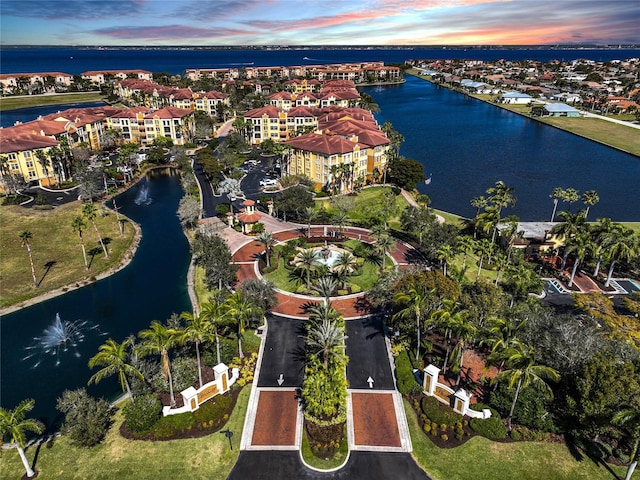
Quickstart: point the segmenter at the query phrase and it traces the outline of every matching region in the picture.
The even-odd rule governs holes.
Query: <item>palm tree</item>
[[[205,342],[211,339],[211,329],[206,316],[195,314],[188,312],[182,312],[180,316],[181,319],[185,320],[186,326],[181,332],[181,342],[187,341],[195,343],[196,354],[196,358],[198,369],[199,386],[203,387],[202,370],[200,351],[200,343]]]
[[[609,218],[598,218],[597,223],[591,230],[593,235],[594,243],[594,253],[597,257],[597,260],[593,275],[596,279],[598,276],[606,245],[610,243],[613,238],[616,234],[619,224],[615,223]]]
[[[311,223],[314,219],[318,217],[319,213],[314,207],[307,207],[305,210],[305,217],[307,221],[307,237],[311,237],[310,231],[311,227]]]
[[[218,325],[225,319],[225,313],[223,303],[213,302],[206,302],[201,305],[200,315],[202,319],[206,320],[215,338],[216,344],[217,364],[221,364],[220,343],[218,329]]]
[[[505,267],[509,264],[507,256],[503,252],[499,251],[494,258],[493,263],[496,268],[496,277],[493,284],[497,286],[500,280],[500,277]]]
[[[630,456],[630,463],[625,476],[625,480],[630,480],[638,463],[640,436],[640,410],[636,404],[634,407],[626,408],[617,413],[612,419],[612,423],[616,425],[622,426],[627,428],[633,442],[632,449]]]
[[[271,248],[275,245],[276,241],[271,232],[263,231],[256,237],[256,241],[261,244],[265,246],[265,250],[266,265],[268,269],[270,266],[270,254]]]
[[[29,258],[32,275],[34,284],[34,288],[38,288],[38,284],[35,272],[31,247],[31,241],[34,235],[29,231],[24,229],[19,235],[22,241],[22,246],[25,246],[27,250]]]
[[[569,252],[569,248],[574,236],[586,229],[586,223],[584,215],[584,211],[580,211],[574,214],[568,211],[563,211],[558,214],[563,220],[563,222],[556,225],[551,229],[551,233],[563,236],[564,238],[565,249],[560,270],[563,271],[565,267]]]
[[[176,404],[173,389],[173,384],[170,365],[169,350],[178,344],[179,334],[177,330],[169,328],[156,320],[150,323],[150,328],[139,332],[138,336],[142,339],[142,343],[138,347],[138,354],[142,357],[151,354],[160,354],[162,362],[162,368],[165,378],[169,382],[171,405],[171,408]]]
[[[590,190],[583,193],[582,197],[582,201],[586,206],[585,219],[587,218],[589,211],[590,207],[594,205],[600,201],[599,196],[596,190]]]
[[[444,244],[436,251],[437,258],[441,261],[443,270],[443,274],[446,278],[447,274],[447,265],[450,260],[454,257],[454,251],[450,244]]]
[[[338,311],[333,307],[330,301],[328,301],[315,303],[308,311],[309,315],[309,321],[313,324],[318,325],[325,321],[329,321],[334,322],[340,320],[340,315]]]
[[[435,323],[436,328],[439,330],[444,338],[446,345],[446,352],[442,370],[443,374],[446,372],[451,346],[451,339],[453,332],[453,327],[459,320],[458,316],[463,315],[462,310],[460,310],[459,305],[454,300],[445,299],[441,308],[434,310],[431,314],[431,318]]]
[[[315,290],[322,296],[324,297],[324,302],[328,303],[330,298],[333,294],[337,288],[337,281],[333,278],[329,276],[325,276],[320,278],[317,283],[313,288]]]
[[[416,335],[417,339],[416,350],[416,360],[420,360],[420,354],[421,330],[423,322],[426,317],[431,304],[432,291],[426,289],[425,285],[412,285],[405,291],[399,290],[394,293],[394,302],[405,305],[405,308],[394,314],[394,318],[411,318],[415,320],[416,324]]]
[[[472,206],[476,208],[476,218],[479,214],[481,209],[485,208],[488,204],[488,201],[486,197],[482,196],[479,196],[472,198],[471,202],[470,202]]]
[[[483,239],[476,243],[476,254],[479,255],[478,268],[476,278],[476,282],[479,277],[481,272],[484,259],[491,256],[495,248],[495,244],[486,239]]]
[[[320,261],[320,254],[318,250],[310,249],[304,249],[295,256],[293,260],[293,264],[296,268],[301,270],[306,273],[307,289],[310,289],[310,281],[311,271],[319,265]]]
[[[460,382],[463,363],[464,355],[469,345],[473,340],[477,332],[477,328],[473,323],[469,321],[469,313],[465,310],[461,310],[451,317],[451,326],[453,336],[457,338],[457,342],[451,353],[452,355],[452,370],[454,373],[458,372],[456,383],[457,386]]]
[[[127,375],[136,377],[143,380],[143,375],[139,370],[128,362],[128,347],[132,345],[132,339],[128,338],[119,344],[110,338],[104,344],[99,347],[99,352],[89,360],[89,367],[104,366],[89,379],[88,384],[97,383],[107,377],[117,374],[121,385],[122,391],[126,393],[132,402],[134,400],[127,377]]]
[[[83,231],[86,227],[86,224],[81,216],[76,216],[72,221],[71,225],[74,231],[78,233],[80,240],[83,256],[85,266],[87,271],[90,268],[87,259],[85,246],[83,238]]]
[[[43,170],[45,177],[47,180],[47,182],[49,182],[49,171],[48,171],[50,164],[50,159],[46,153],[42,150],[36,150],[35,154],[38,160],[38,162],[41,166]],[[46,185],[49,186],[48,184]]]
[[[564,202],[568,202],[570,205],[570,211],[571,209],[571,205],[580,199],[579,191],[573,188],[569,188],[565,190],[562,198]]]
[[[583,260],[589,250],[592,250],[593,244],[592,238],[590,232],[588,230],[579,233],[574,237],[573,244],[569,248],[570,251],[575,252],[575,256],[576,256],[568,285],[570,288],[573,284],[573,282],[578,266]]]
[[[564,198],[565,194],[565,191],[560,187],[556,187],[549,196],[553,199],[553,203],[554,205],[551,217],[550,222],[553,222],[555,217],[556,212],[558,203],[560,199]]]
[[[605,283],[606,288],[609,286],[616,262],[623,261],[628,261],[637,256],[640,252],[640,237],[630,229],[620,225],[605,246],[606,251],[606,255],[610,262],[610,265]]]
[[[242,349],[242,340],[245,329],[251,319],[257,316],[263,315],[263,310],[253,305],[245,299],[243,294],[241,291],[237,291],[227,297],[224,304],[224,310],[230,321],[236,325],[236,333],[238,341],[239,357],[244,359],[244,355]]]
[[[502,208],[515,205],[516,201],[516,198],[514,194],[514,188],[508,186],[502,181],[497,181],[494,187],[487,188],[486,192],[489,196],[489,202],[496,206],[498,209],[498,216],[501,212]]]
[[[467,259],[468,255],[474,251],[475,245],[475,240],[471,237],[467,235],[462,235],[464,236],[459,237],[458,246],[458,250],[463,253],[463,268],[465,272],[467,268]]]
[[[382,256],[381,271],[384,271],[385,267],[385,263],[387,254],[395,247],[395,242],[391,236],[385,233],[384,233],[377,236],[375,244],[378,253]]]
[[[26,414],[33,409],[35,402],[32,398],[21,402],[12,410],[8,410],[0,407],[0,443],[2,443],[6,437],[10,437],[10,442],[15,443],[20,457],[25,468],[27,477],[33,477],[35,473],[28,461],[24,451],[26,440],[25,433],[29,431],[40,435],[44,430],[44,425],[37,420],[25,418]]]
[[[344,329],[335,321],[323,320],[322,323],[316,325],[311,328],[308,333],[306,343],[308,348],[317,350],[313,353],[321,354],[325,371],[329,366],[329,361],[332,356],[341,356],[345,347],[344,343],[347,337],[344,333]]]
[[[97,215],[97,210],[96,206],[92,203],[88,203],[83,206],[83,214],[93,225],[99,240],[100,245],[101,245],[104,252],[106,258],[109,258],[108,252],[105,244],[102,238],[95,222],[95,219]]]
[[[351,252],[345,251],[339,254],[332,267],[334,272],[338,273],[338,276],[342,278],[343,284],[343,289],[347,289],[347,280],[348,276],[356,270],[358,266],[357,259]]]
[[[560,377],[557,371],[550,367],[537,364],[535,360],[535,350],[529,345],[518,342],[516,344],[505,349],[502,356],[508,369],[502,372],[495,377],[494,381],[498,381],[507,380],[509,389],[515,388],[514,397],[507,420],[509,430],[511,430],[511,422],[520,391],[531,384],[536,384],[540,386],[550,399],[554,395],[546,380],[557,382]]]

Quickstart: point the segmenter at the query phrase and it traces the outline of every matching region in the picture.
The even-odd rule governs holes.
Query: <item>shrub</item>
[[[194,385],[198,377],[197,372],[197,366],[193,358],[185,357],[178,357],[171,364],[171,371],[173,382],[173,389],[175,394],[189,387]],[[167,393],[169,392],[169,384],[162,371],[158,371],[151,381],[151,382],[156,391],[159,391]]]
[[[515,441],[519,441],[521,440],[521,436],[517,429],[513,429],[510,433],[511,438]]]
[[[449,439],[447,434],[443,434],[442,433],[441,438],[443,441],[448,441]]]
[[[527,427],[532,429],[550,432],[555,432],[559,431],[557,419],[553,413],[551,407],[551,401],[547,399],[542,388],[532,383],[528,387],[521,389],[514,412],[513,418],[513,422]],[[504,416],[508,415],[513,399],[513,390],[509,389],[507,384],[501,382],[497,389],[490,394],[489,404]]]
[[[194,415],[190,412],[178,414],[162,417],[153,425],[152,432],[156,438],[169,438],[176,434],[177,432],[191,429],[194,424]]]
[[[506,438],[507,431],[505,426],[502,422],[500,418],[496,416],[485,419],[471,419],[470,425],[473,430],[480,435],[493,440],[497,440]]]
[[[61,431],[69,438],[72,445],[83,447],[92,447],[102,442],[111,424],[114,410],[106,400],[93,398],[87,394],[86,390],[82,388],[73,391],[65,390],[60,398],[58,398],[56,408],[66,416]]]
[[[199,409],[193,413],[194,421],[197,423],[209,422],[209,425],[212,426],[216,423],[220,422],[225,419],[224,417],[232,402],[232,397],[228,394],[223,395],[218,395],[201,405]]]
[[[454,425],[461,420],[462,416],[455,412],[449,407],[442,404],[434,397],[426,396],[422,400],[421,405],[423,412],[435,423],[439,424],[441,429],[446,430],[449,425]]]
[[[221,203],[217,205],[216,204],[215,210],[217,215],[222,216],[226,216],[226,215],[230,210],[229,204]]]
[[[426,423],[425,423],[423,427],[423,429],[425,433],[429,433],[431,429],[431,428],[430,424]]]
[[[125,418],[125,424],[128,429],[135,433],[140,434],[148,432],[161,417],[162,406],[158,398],[152,394],[144,394],[135,398],[134,402],[127,402],[123,410],[123,414]]]
[[[406,349],[399,354],[395,360],[397,383],[398,381],[398,389],[402,395],[407,395],[412,392],[413,386],[417,383],[416,381],[408,354]]]

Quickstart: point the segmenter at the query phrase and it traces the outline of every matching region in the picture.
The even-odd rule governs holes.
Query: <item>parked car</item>
[[[259,181],[260,186],[265,187],[275,187],[278,183],[277,179],[273,178],[264,178]]]

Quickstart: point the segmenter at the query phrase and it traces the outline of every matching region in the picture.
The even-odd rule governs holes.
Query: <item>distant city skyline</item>
[[[640,0],[433,0],[181,0],[164,0],[1,0],[0,5],[0,44],[5,45],[125,46],[130,45],[165,46],[180,45],[203,46],[270,45],[530,45],[582,44],[599,45],[640,44]]]

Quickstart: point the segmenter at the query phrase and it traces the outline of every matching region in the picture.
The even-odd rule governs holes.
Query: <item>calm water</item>
[[[105,105],[105,102],[100,101],[98,102],[88,102],[63,104],[52,106],[44,106],[24,108],[0,112],[0,127],[8,127],[12,126],[17,122],[23,123],[37,119],[40,116],[45,116],[49,114],[72,108],[84,108],[101,106]]]
[[[2,360],[0,367],[0,404],[6,408],[11,408],[24,398],[36,398],[34,417],[41,417],[50,422],[56,417],[55,402],[64,390],[82,387],[96,370],[90,370],[87,365],[88,359],[97,352],[98,346],[110,337],[119,342],[129,335],[148,327],[152,320],[165,320],[174,312],[178,312],[191,309],[186,288],[186,276],[189,259],[189,248],[176,215],[178,203],[183,194],[177,175],[157,171],[117,199],[122,212],[141,225],[143,232],[142,240],[132,263],[119,273],[89,286],[3,317],[0,326]],[[59,354],[59,366],[54,355],[43,354],[41,364],[34,368],[39,356],[22,359],[35,351],[27,349],[34,343],[34,337],[42,336],[45,329],[53,323],[58,312],[62,321],[89,321],[100,330],[85,330],[85,340],[77,346],[77,357],[73,348]],[[94,395],[111,395],[120,390],[115,377],[88,389]],[[143,187],[147,187],[152,200],[149,205],[136,205],[135,200]]]
[[[472,198],[482,194],[499,179],[516,188],[517,207],[506,209],[505,214],[515,214],[528,221],[548,220],[552,210],[552,202],[549,196],[554,187],[574,187],[582,192],[593,189],[599,193],[600,203],[591,208],[589,218],[610,217],[618,221],[640,221],[640,159],[473,99],[408,75],[407,82],[400,86],[365,89],[380,106],[381,113],[376,115],[380,124],[388,119],[405,138],[400,154],[422,162],[427,176],[432,175],[431,185],[420,184],[419,190],[431,197],[434,207],[466,216],[473,216],[476,210],[469,205]],[[640,134],[637,130],[629,129],[630,136]]]
[[[387,63],[403,63],[408,59],[440,59],[453,58],[491,60],[503,58],[509,60],[533,59],[547,61],[553,59],[568,60],[583,58],[599,61],[640,57],[640,49],[618,49],[614,50],[588,49],[497,49],[475,48],[460,49],[432,48],[383,49],[378,48],[265,50],[258,49],[234,50],[157,49],[152,50],[132,49],[25,48],[9,49],[5,48],[1,50],[0,69],[3,73],[19,73],[57,71],[72,74],[78,74],[90,70],[125,69],[142,69],[158,72],[180,73],[189,68],[221,68],[250,66],[286,66],[368,61],[383,61]]]

